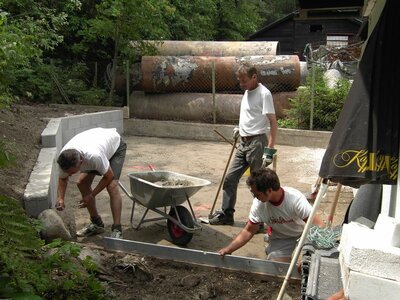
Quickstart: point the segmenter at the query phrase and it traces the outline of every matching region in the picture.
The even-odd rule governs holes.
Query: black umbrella
[[[400,52],[395,44],[400,40],[400,0],[387,0],[378,22],[368,40],[353,83],[334,129],[320,168],[319,176],[341,184],[356,187],[366,183],[397,184],[399,148],[400,102]]]

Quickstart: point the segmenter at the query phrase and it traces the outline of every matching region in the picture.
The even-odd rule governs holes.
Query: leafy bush
[[[0,298],[47,299],[105,299],[103,288],[94,275],[96,270],[90,262],[90,258],[86,259],[83,264],[86,268],[82,266],[76,258],[80,252],[80,247],[75,244],[58,240],[46,246],[39,237],[40,223],[33,221],[26,216],[24,211],[16,200],[0,195]]]
[[[309,129],[310,122],[312,97],[314,97],[313,126],[313,129],[320,130],[332,130],[334,127],[338,118],[351,85],[347,79],[341,78],[338,81],[335,87],[331,89],[327,85],[323,77],[323,70],[316,67],[314,87],[314,95],[312,96],[313,91],[312,74],[308,74],[306,86],[299,88],[295,98],[290,99],[290,109],[287,110],[287,119],[281,120],[278,121],[279,126],[288,128]]]
[[[9,154],[9,153],[6,148],[6,145],[4,141],[0,141],[0,168],[8,167],[9,166],[14,164],[15,162],[15,160],[13,156]]]
[[[95,88],[90,88],[86,80],[87,66],[82,63],[61,63],[57,61],[54,63],[40,63],[33,65],[29,68],[24,68],[18,71],[15,76],[19,78],[18,82],[24,82],[24,85],[16,84],[12,86],[13,91],[33,101],[47,102],[52,103],[66,103],[66,96],[70,102],[78,104],[95,105],[111,105],[107,98],[108,96],[105,89]],[[63,91],[64,95],[60,92],[59,88]]]
[[[26,1],[22,4],[14,1],[9,3],[2,3],[2,10],[0,12],[0,106],[8,106],[17,97],[10,97],[10,95],[20,96],[12,88],[16,86],[23,86],[26,82],[20,81],[19,74],[24,71],[30,72],[32,64],[39,63],[44,51],[52,51],[63,39],[56,29],[66,24],[66,17],[65,13],[56,13],[53,9],[44,7],[40,3],[28,2]],[[23,13],[18,11],[20,6],[24,6],[27,11]],[[29,74],[24,75],[29,77]]]

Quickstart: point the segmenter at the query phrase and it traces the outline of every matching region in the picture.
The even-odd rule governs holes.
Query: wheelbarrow
[[[197,221],[191,204],[189,198],[203,187],[210,184],[210,181],[203,179],[174,172],[164,171],[148,171],[146,172],[136,172],[128,173],[130,184],[131,193],[119,182],[120,186],[125,193],[133,202],[130,220],[132,228],[138,230],[141,225],[146,222],[161,220],[166,219],[168,231],[173,243],[177,245],[183,246],[190,242],[195,231],[201,229],[201,225]],[[136,202],[146,208],[137,226],[132,225]],[[161,215],[161,217],[151,218],[145,218],[149,210]],[[187,201],[190,211],[185,207],[180,205]],[[168,214],[167,207],[170,207]]]

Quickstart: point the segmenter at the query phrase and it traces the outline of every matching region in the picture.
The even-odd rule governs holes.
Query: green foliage
[[[266,9],[265,9],[260,12],[262,16],[266,21],[266,23],[270,23],[275,21],[297,10],[297,0],[270,0],[268,1],[262,1],[264,2],[268,2],[264,5],[266,5]]]
[[[16,72],[19,78],[24,80],[25,85],[12,85],[14,90],[20,94],[31,100],[44,99],[39,101],[43,102],[64,103],[65,101],[57,87],[55,80],[57,80],[61,87],[72,103],[91,105],[111,105],[107,100],[107,95],[105,89],[87,87],[91,84],[86,82],[85,76],[88,71],[87,64],[70,62],[71,63],[54,60],[55,61],[45,63],[33,64],[31,68],[24,68]]]
[[[105,299],[103,288],[95,276],[97,269],[90,258],[85,259],[82,266],[76,258],[80,252],[80,247],[72,243],[56,240],[45,247],[36,230],[40,229],[38,222],[32,222],[27,216],[16,200],[1,196],[0,198],[0,298],[31,299]]]
[[[12,95],[12,86],[18,85],[22,85],[18,75],[21,69],[30,69],[32,63],[40,63],[42,56],[44,52],[52,51],[56,45],[63,41],[63,37],[57,33],[58,28],[65,23],[65,13],[56,14],[53,9],[45,7],[39,3],[31,1],[2,1],[2,9],[0,14],[0,95],[1,107],[10,103],[13,99],[9,97],[5,97],[2,95]]]
[[[9,297],[16,293],[23,293],[36,294],[44,289],[49,279],[47,275],[40,272],[38,261],[40,257],[39,253],[43,243],[38,237],[38,233],[30,223],[21,207],[15,200],[0,195],[0,268],[1,272],[0,277],[1,282],[6,283],[6,285],[0,285],[7,288],[0,288],[0,297]]]
[[[216,1],[217,9],[216,27],[217,33],[215,39],[218,40],[242,40],[252,33],[256,32],[260,27],[263,22],[260,13],[266,9],[266,2],[262,1],[255,1],[251,0],[247,1],[225,0]]]
[[[346,97],[350,88],[350,82],[346,79],[343,78],[339,79],[335,87],[330,89],[323,78],[323,70],[316,68],[315,77],[315,83],[313,84],[312,72],[311,71],[307,78],[307,85],[303,88],[299,88],[296,97],[290,100],[290,108],[287,112],[288,119],[279,122],[282,127],[286,126],[290,128],[309,129],[311,113],[312,99],[314,97],[313,124],[313,129],[320,130],[333,130],[338,118]]]
[[[167,25],[163,20],[174,11],[168,4],[168,1],[162,0],[121,0],[117,1],[111,0],[106,0],[96,5],[96,16],[88,20],[85,27],[79,32],[85,42],[90,42],[99,41],[104,45],[109,44],[113,46],[113,52],[110,52],[110,58],[114,58],[116,54],[119,59],[125,59],[132,58],[132,48],[129,42],[132,40],[153,39],[169,39],[169,30]]]
[[[63,85],[64,89],[73,102],[98,105],[105,104],[105,90],[110,89],[107,105],[112,100],[117,68],[123,67],[123,62],[128,60],[132,63],[141,59],[138,53],[131,45],[131,41],[136,41],[144,54],[154,54],[155,48],[142,41],[151,40],[242,40],[262,27],[267,21],[271,21],[293,10],[294,0],[251,0],[247,1],[221,0],[115,0],[93,1],[70,0],[48,1],[20,0],[0,0],[0,107],[7,107],[19,99],[25,99],[46,102],[57,102],[62,101],[48,72],[55,75]],[[93,75],[88,74],[82,64],[90,65],[94,62],[99,62],[98,75],[103,76],[107,64],[113,61],[112,80],[110,87],[100,80],[93,84]],[[51,67],[48,62],[42,62],[48,58],[63,62]]]
[[[4,141],[0,141],[0,168],[4,168],[12,165],[15,164],[15,160],[13,156],[9,154],[6,145]]]
[[[165,39],[169,37],[168,27],[164,21],[165,16],[173,11],[166,0],[121,0],[117,1],[111,0],[105,0],[96,5],[97,13],[95,17],[87,21],[86,27],[79,32],[86,43],[98,41],[105,45],[112,45],[112,49],[110,52],[113,63],[112,74],[111,76],[112,80],[110,88],[109,99],[111,102],[113,96],[117,67],[122,64],[122,61],[128,59],[135,60],[135,54],[134,49],[130,46],[130,41],[141,40],[145,37],[149,39]]]
[[[92,261],[90,257],[86,258],[83,263],[83,266],[88,268],[83,269],[76,259],[80,253],[81,247],[75,244],[56,240],[45,248],[56,250],[43,261],[43,266],[45,270],[51,271],[52,278],[58,278],[55,284],[51,284],[47,287],[45,295],[49,299],[105,299],[103,295],[104,291],[100,283],[94,276],[98,269],[96,265]]]
[[[296,120],[295,119],[287,118],[282,118],[284,119],[279,119],[277,120],[278,124],[278,127],[283,128],[290,128],[294,129],[298,128],[298,124]]]
[[[174,11],[170,15],[166,16],[166,21],[168,25],[171,37],[174,40],[213,40],[217,32],[216,24],[215,20],[218,14],[217,9],[216,1],[212,0],[196,0],[192,1],[170,0],[169,2]]]

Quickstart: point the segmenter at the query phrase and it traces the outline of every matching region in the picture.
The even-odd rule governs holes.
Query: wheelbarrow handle
[[[129,198],[133,199],[133,195],[130,193],[129,192],[122,184],[119,180],[118,183],[120,187]]]

